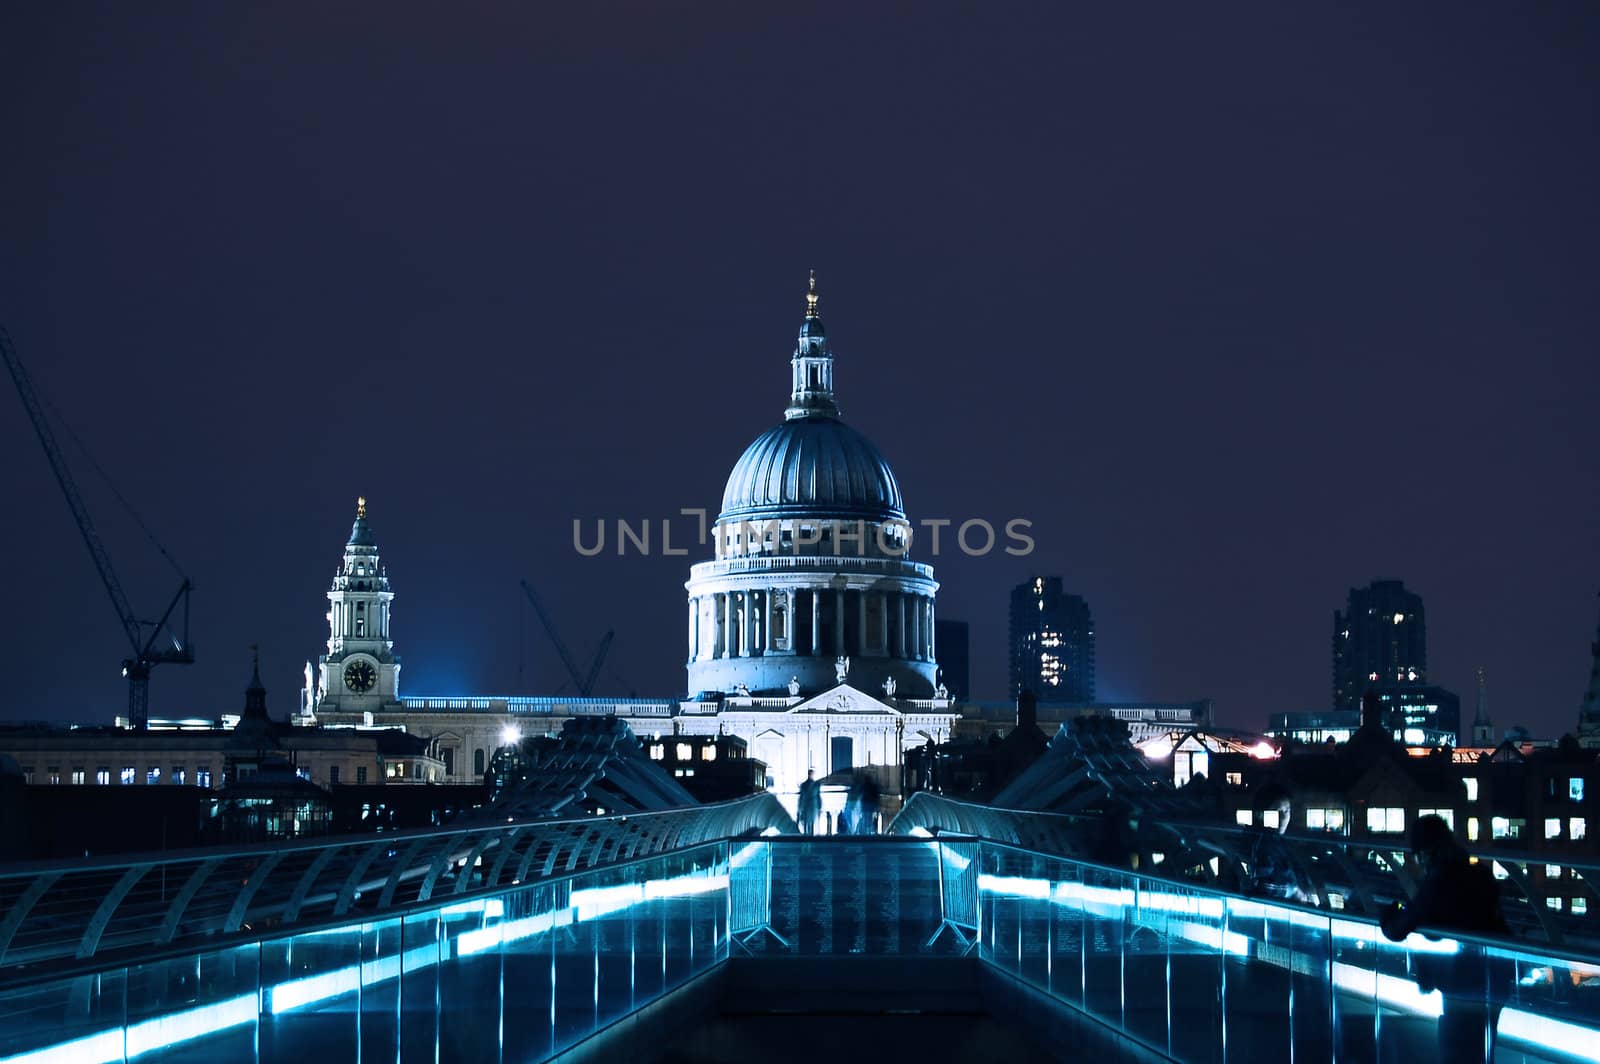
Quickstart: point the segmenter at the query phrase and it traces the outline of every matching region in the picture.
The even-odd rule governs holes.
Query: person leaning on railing
[[[1399,942],[1413,932],[1457,932],[1478,935],[1507,935],[1511,932],[1501,910],[1499,889],[1487,864],[1473,862],[1443,819],[1430,814],[1416,819],[1408,834],[1408,845],[1423,874],[1416,894],[1407,902],[1397,902],[1382,914],[1380,925],[1387,938]],[[1509,985],[1510,971],[1504,972],[1478,949],[1470,945],[1455,955],[1416,953],[1412,959],[1413,974],[1423,992],[1440,990],[1443,1006],[1438,1031],[1441,1061],[1492,1060],[1495,1027],[1501,1007],[1500,992]]]

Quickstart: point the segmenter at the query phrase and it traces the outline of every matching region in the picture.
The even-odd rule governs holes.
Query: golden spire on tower
[[[363,496],[359,496],[357,507],[357,519],[364,519],[366,515],[367,499]]]

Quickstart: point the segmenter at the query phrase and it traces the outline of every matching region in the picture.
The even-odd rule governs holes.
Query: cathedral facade
[[[553,733],[571,716],[619,715],[641,736],[732,734],[745,739],[752,756],[766,763],[766,785],[791,807],[807,773],[840,781],[862,770],[875,775],[891,813],[900,792],[904,750],[947,740],[960,715],[939,680],[934,635],[936,583],[931,566],[910,560],[910,529],[897,479],[876,446],[842,420],[834,394],[833,356],[824,331],[813,277],[790,367],[790,394],[783,420],[747,446],[728,477],[714,534],[714,558],[693,565],[688,578],[687,693],[666,699],[491,697],[403,698],[399,692],[399,662],[389,628],[393,595],[362,501],[329,592],[327,653],[308,666],[297,724],[396,726],[434,741],[452,781],[479,781],[495,749],[522,736]]]

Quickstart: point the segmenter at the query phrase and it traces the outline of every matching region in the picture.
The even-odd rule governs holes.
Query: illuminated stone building
[[[795,680],[801,691],[816,692],[834,685],[838,659],[849,658],[853,684],[874,691],[890,680],[906,697],[932,697],[936,683],[934,601],[938,586],[931,567],[908,559],[909,529],[896,476],[875,446],[841,419],[834,388],[834,360],[824,332],[813,278],[791,366],[791,393],[784,420],[751,442],[729,475],[714,530],[715,559],[692,566],[689,582],[688,692],[748,692],[754,695],[784,695]]]
[[[357,713],[398,709],[400,659],[394,654],[390,628],[390,610],[394,596],[373,535],[366,518],[366,499],[361,497],[341,564],[327,593],[329,634],[326,653],[319,658],[314,684],[311,664],[306,667],[306,689],[302,694],[301,717],[314,718],[320,708],[330,713]]]
[[[910,558],[910,528],[896,475],[875,445],[841,419],[834,386],[834,358],[823,328],[814,277],[790,366],[791,389],[784,419],[748,445],[728,476],[714,533],[714,558],[692,566],[687,583],[687,696],[657,699],[497,697],[401,698],[389,619],[393,597],[362,504],[329,596],[330,642],[315,676],[309,664],[298,723],[331,726],[393,724],[429,739],[453,781],[480,781],[499,746],[530,736],[555,734],[572,716],[619,716],[646,742],[669,736],[737,735],[764,766],[767,786],[791,804],[808,771],[819,777],[865,769],[877,775],[889,814],[899,793],[904,750],[947,739],[959,715],[938,676],[933,569]]]

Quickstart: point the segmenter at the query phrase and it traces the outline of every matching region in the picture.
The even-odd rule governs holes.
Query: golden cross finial
[[[806,318],[814,318],[818,316],[817,306],[819,297],[816,289],[815,272],[813,268],[810,272],[808,290],[806,297],[807,303]]]
[[[366,513],[367,499],[363,496],[358,497],[357,515],[358,519],[365,519]]]

